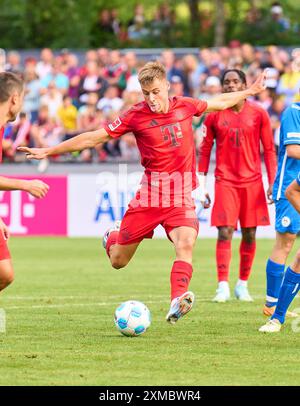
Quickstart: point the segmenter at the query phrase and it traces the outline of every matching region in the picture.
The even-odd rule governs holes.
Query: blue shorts
[[[281,233],[286,233],[297,234],[300,230],[300,215],[289,202],[287,199],[280,199],[275,202],[276,217],[275,220],[275,230]]]

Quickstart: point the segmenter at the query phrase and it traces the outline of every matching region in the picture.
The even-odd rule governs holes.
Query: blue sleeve
[[[295,144],[300,144],[300,104],[294,103],[286,110],[282,119],[281,128],[283,135],[283,141],[284,145]]]
[[[300,173],[299,171],[296,179],[297,184],[300,186]]]

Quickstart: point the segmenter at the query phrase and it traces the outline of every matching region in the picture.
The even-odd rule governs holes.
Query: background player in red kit
[[[26,152],[29,159],[42,159],[50,155],[80,150],[94,147],[99,144],[120,136],[130,131],[134,132],[141,155],[141,161],[145,169],[140,189],[130,204],[120,226],[109,230],[104,237],[104,245],[113,267],[118,269],[127,265],[142,240],[151,237],[157,225],[162,224],[175,248],[176,256],[171,273],[171,306],[167,316],[167,321],[174,323],[191,309],[194,299],[194,293],[187,291],[192,274],[192,251],[198,232],[198,220],[195,213],[191,192],[197,185],[195,166],[195,149],[192,130],[192,119],[194,115],[200,116],[204,111],[222,110],[236,104],[240,101],[263,90],[264,73],[249,89],[216,97],[207,102],[185,97],[168,98],[169,83],[166,78],[165,68],[159,62],[149,62],[139,71],[139,80],[145,101],[135,105],[112,123],[99,130],[81,134],[54,147],[40,149],[23,147],[18,149]]]
[[[23,82],[19,77],[12,73],[6,72],[1,72],[0,75],[0,162],[2,159],[2,139],[4,130],[3,126],[10,121],[14,121],[21,108],[24,94],[24,86]],[[9,237],[9,230],[0,217],[0,292],[13,281],[14,273],[11,259],[7,244],[7,240]],[[23,190],[38,198],[45,197],[49,187],[43,182],[39,180],[23,180],[1,177],[0,175],[0,190]]]
[[[210,199],[205,190],[205,176],[208,171],[211,151],[214,141],[216,142],[215,197],[211,223],[218,228],[218,236],[216,250],[216,260],[219,286],[214,301],[219,302],[226,302],[230,297],[230,293],[228,281],[231,256],[231,242],[233,233],[237,226],[238,219],[240,221],[242,236],[240,247],[240,260],[239,279],[235,288],[235,296],[239,299],[245,301],[252,301],[247,284],[255,254],[256,244],[256,226],[269,224],[269,217],[262,180],[260,153],[260,143],[262,143],[269,184],[267,196],[272,203],[272,188],[276,171],[276,157],[270,121],[267,113],[260,106],[246,100],[241,100],[238,104],[226,110],[209,114],[204,121],[206,135],[200,148],[199,164],[198,168],[200,175],[200,186],[203,192],[201,199],[205,208],[210,206]],[[246,88],[246,76],[241,70],[231,69],[224,72],[221,82],[225,93],[241,91]]]

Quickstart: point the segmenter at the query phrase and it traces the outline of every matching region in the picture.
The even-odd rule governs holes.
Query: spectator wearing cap
[[[170,83],[170,92],[169,90],[170,97],[173,97],[184,96],[184,84],[181,77],[177,75],[173,75],[171,78]]]
[[[200,94],[200,98],[203,99],[209,99],[221,93],[222,89],[221,87],[221,83],[219,77],[215,76],[210,76],[205,80],[205,84],[203,90],[204,91]]]
[[[284,32],[290,29],[290,23],[288,19],[283,15],[283,9],[280,3],[279,2],[275,2],[271,4],[270,12],[272,21],[276,23],[279,29],[279,32]]]

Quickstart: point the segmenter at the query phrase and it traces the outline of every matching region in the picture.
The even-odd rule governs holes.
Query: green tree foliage
[[[227,43],[233,38],[259,45],[271,44],[294,45],[299,44],[300,28],[299,18],[300,8],[300,2],[292,0],[281,0],[285,15],[290,19],[292,28],[287,32],[282,33],[269,17],[270,6],[273,0],[223,0],[225,14],[217,13],[218,0],[111,0],[45,0],[0,0],[0,48],[38,48],[48,46],[54,48],[82,48],[106,46],[111,47],[129,47],[133,46],[148,47],[164,47],[211,46],[217,43]],[[140,3],[144,4],[146,19],[150,22],[156,9],[160,4],[168,2],[171,8],[176,11],[176,23],[174,27],[159,38],[150,37],[134,43],[128,41],[120,42],[114,35],[106,36],[99,32],[97,25],[99,11],[106,8],[118,10],[120,23],[125,27],[133,16],[135,4]],[[259,17],[254,23],[246,20],[250,8],[257,8]],[[225,31],[216,29],[223,21],[225,17]]]

